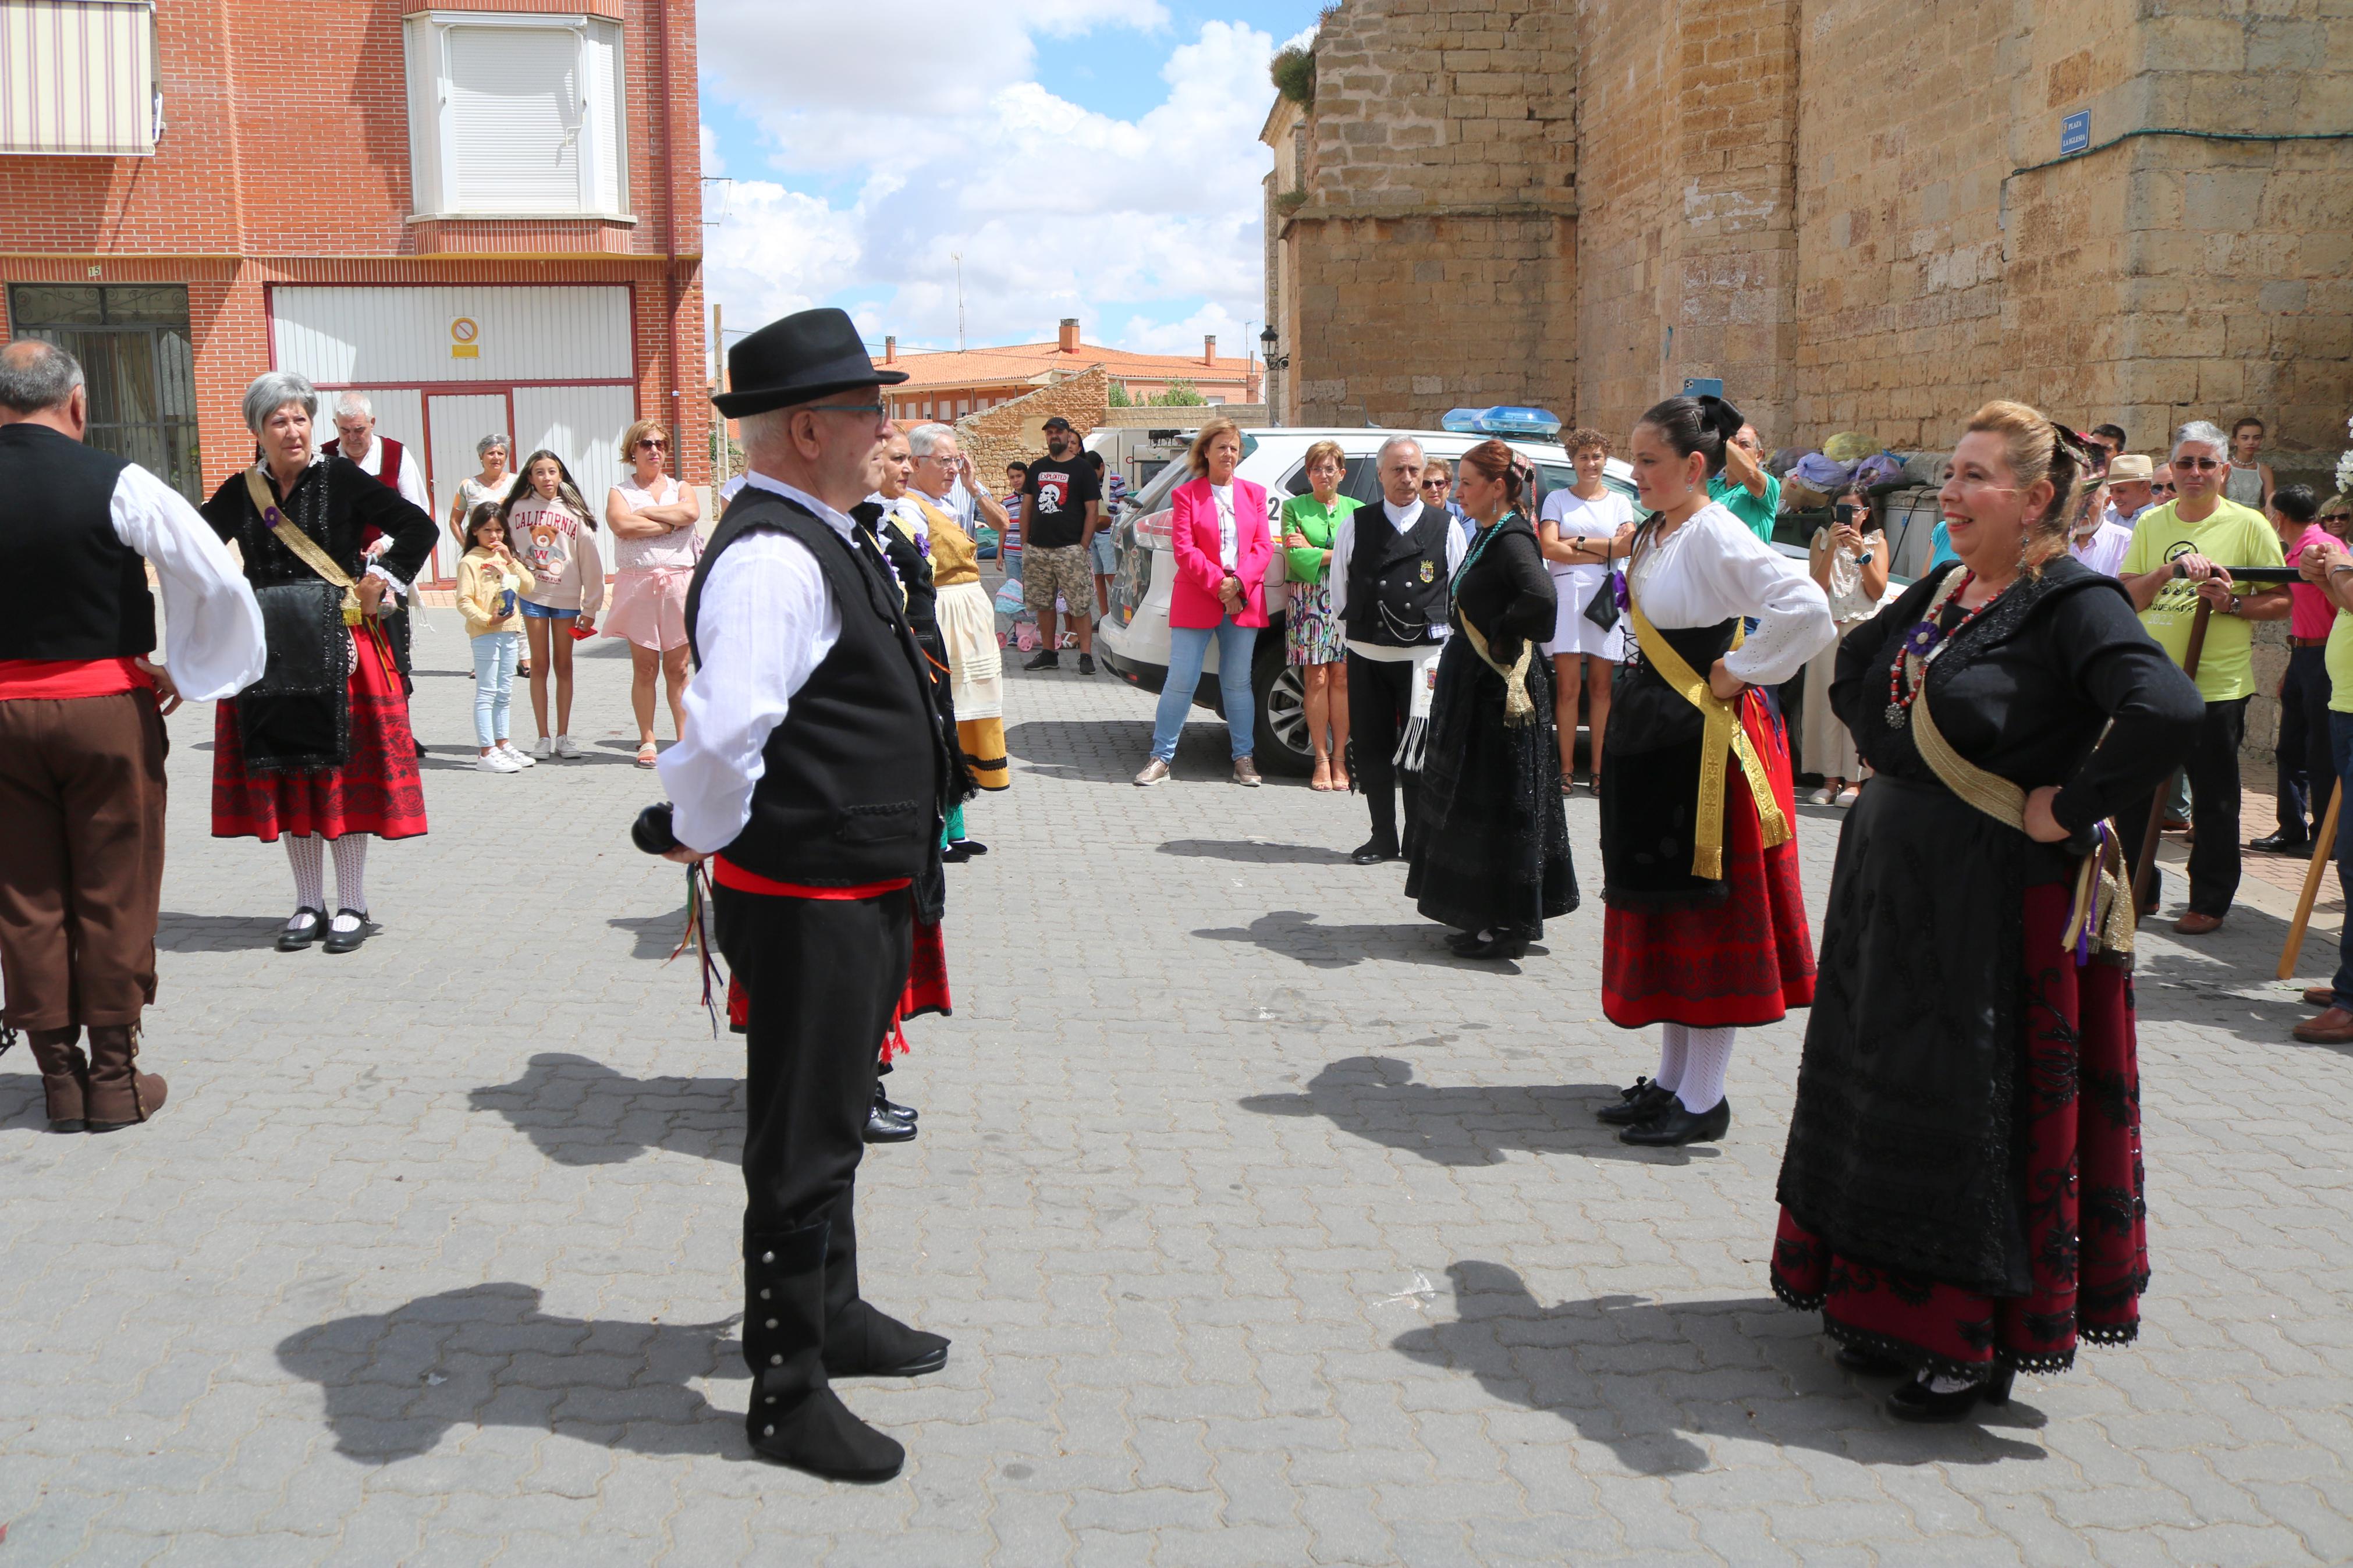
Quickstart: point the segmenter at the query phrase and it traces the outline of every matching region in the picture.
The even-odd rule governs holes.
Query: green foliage
[[[1150,405],[1171,406],[1202,406],[1207,405],[1207,400],[1193,382],[1187,379],[1179,378],[1171,382],[1166,391],[1150,397],[1147,401]]]
[[[1315,68],[1312,50],[1293,45],[1275,54],[1270,64],[1270,75],[1273,85],[1282,94],[1304,107],[1313,107],[1315,90]]]
[[[1107,400],[1108,407],[1123,408],[1134,405],[1124,383],[1114,381],[1110,384]]]

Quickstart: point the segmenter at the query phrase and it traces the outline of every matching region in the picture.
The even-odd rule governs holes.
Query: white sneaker
[[[543,734],[535,743],[532,755],[537,760],[548,760],[554,753],[554,742],[548,737]]]
[[[499,742],[496,751],[512,761],[520,768],[528,768],[535,765],[535,761],[532,756],[514,748],[510,740]]]
[[[518,763],[499,750],[494,749],[489,752],[480,755],[475,765],[477,771],[488,773],[511,773],[519,772],[523,764]]]
[[[554,741],[554,753],[556,757],[567,760],[575,760],[584,755],[568,734],[559,734]]]

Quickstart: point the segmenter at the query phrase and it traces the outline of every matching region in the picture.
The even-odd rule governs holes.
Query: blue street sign
[[[2088,151],[2091,142],[2090,129],[2090,112],[2087,109],[2063,118],[2060,151],[2062,157]]]

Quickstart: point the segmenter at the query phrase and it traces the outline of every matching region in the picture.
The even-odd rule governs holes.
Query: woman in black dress
[[[1556,602],[1553,582],[1525,510],[1525,486],[1506,444],[1490,439],[1460,458],[1457,496],[1478,529],[1451,589],[1453,630],[1439,660],[1421,779],[1421,826],[1405,889],[1424,916],[1462,929],[1451,943],[1464,957],[1507,959],[1520,957],[1549,916],[1567,914],[1578,904],[1560,790],[1550,668],[1535,647],[1553,629]]]
[[[1909,1420],[1957,1420],[1980,1401],[2004,1403],[2016,1370],[2053,1373],[2071,1365],[2079,1339],[2119,1344],[2134,1339],[2147,1271],[2130,963],[2133,919],[2109,816],[2169,773],[2202,721],[2200,693],[2143,630],[2118,583],[2068,558],[2069,521],[2089,489],[2084,447],[2030,407],[2000,401],[1979,410],[1957,450],[1940,500],[1958,562],[1932,573],[1845,639],[1830,699],[1876,774],[1842,828],[1778,1195],[1783,1208],[1771,1270],[1775,1291],[1792,1307],[1819,1310],[1850,1371],[1915,1375],[1890,1396],[1891,1413]]]

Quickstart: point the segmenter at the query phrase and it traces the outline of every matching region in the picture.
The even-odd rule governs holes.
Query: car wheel
[[[1309,745],[1301,668],[1287,663],[1285,638],[1280,626],[1261,634],[1253,661],[1252,684],[1256,720],[1256,759],[1262,771],[1295,777],[1305,777],[1313,772],[1313,755]]]

